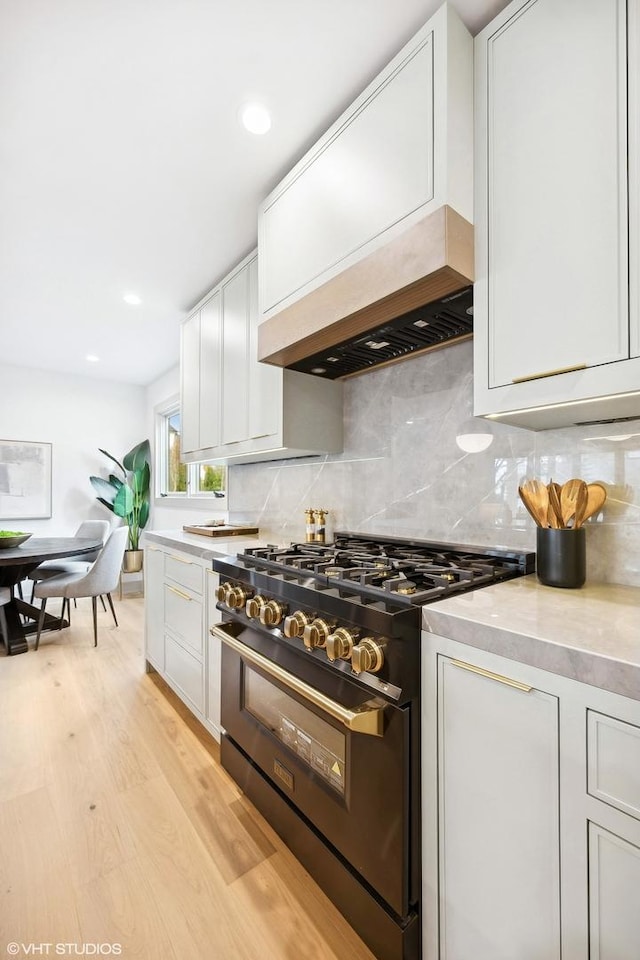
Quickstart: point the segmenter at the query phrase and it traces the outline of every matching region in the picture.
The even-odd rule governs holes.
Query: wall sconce
[[[459,448],[466,453],[478,453],[488,449],[494,439],[490,424],[486,421],[478,418],[472,418],[462,423],[456,437],[456,443]]]

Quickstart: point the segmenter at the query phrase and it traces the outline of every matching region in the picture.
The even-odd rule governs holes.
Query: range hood
[[[261,361],[330,379],[338,379],[468,338],[472,329],[473,227],[452,208],[444,205],[359,261],[260,324],[258,332],[258,356]]]

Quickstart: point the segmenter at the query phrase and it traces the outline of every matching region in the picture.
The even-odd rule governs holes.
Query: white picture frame
[[[0,440],[0,520],[46,519],[52,516],[52,443],[14,440]]]

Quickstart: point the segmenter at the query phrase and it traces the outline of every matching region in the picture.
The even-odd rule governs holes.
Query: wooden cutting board
[[[183,525],[183,531],[194,534],[212,537],[224,537],[253,535],[259,533],[259,528],[255,526],[231,525]]]

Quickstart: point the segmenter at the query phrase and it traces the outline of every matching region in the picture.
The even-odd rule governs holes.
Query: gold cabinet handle
[[[588,364],[584,363],[581,363],[575,365],[554,369],[548,371],[540,372],[512,379],[512,383],[515,384],[526,382],[537,379],[545,378],[586,369]]]
[[[205,567],[207,574],[208,574],[212,576],[217,576],[217,573],[212,569],[207,567],[206,569]]]
[[[472,665],[458,660],[453,659],[449,662],[460,668],[500,683],[504,684],[522,691],[528,693],[532,692],[533,687],[507,677],[494,673],[483,668]]]
[[[355,709],[346,708],[307,684],[275,663],[248,647],[222,628],[214,625],[210,627],[210,633],[241,656],[246,661],[252,664],[293,691],[318,708],[340,722],[351,731],[379,737],[383,736],[384,702],[380,700],[370,701]]]
[[[162,552],[160,548],[151,546],[147,546],[146,549],[150,551],[157,552]]]
[[[169,558],[175,560],[184,564],[193,565],[193,562],[182,558],[183,557],[175,556],[177,555],[168,554]]]
[[[193,598],[187,594],[167,584],[167,589],[184,599],[191,602]]]

